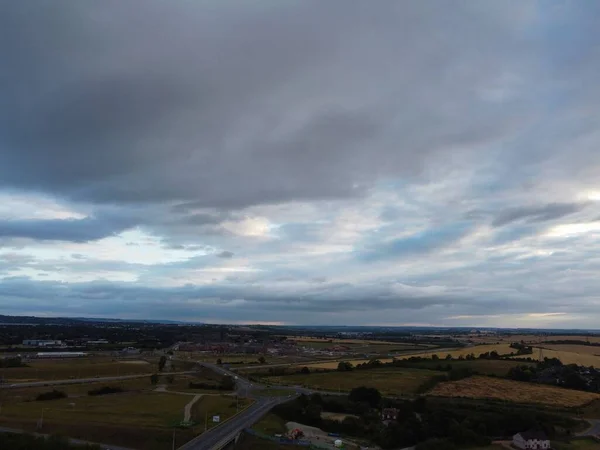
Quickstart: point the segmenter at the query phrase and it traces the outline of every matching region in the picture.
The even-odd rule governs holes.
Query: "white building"
[[[550,441],[544,432],[538,431],[530,431],[518,433],[513,436],[513,444],[516,448],[523,449],[539,450],[544,449],[551,449]]]
[[[26,346],[44,347],[55,346],[61,346],[63,341],[59,340],[43,340],[33,339],[31,340],[23,340],[23,345]]]

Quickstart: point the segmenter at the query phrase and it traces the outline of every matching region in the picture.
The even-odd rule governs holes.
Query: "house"
[[[387,425],[391,422],[396,421],[398,416],[399,410],[395,408],[384,408],[382,411],[381,415],[382,421],[385,425]]]
[[[513,437],[513,444],[516,448],[523,449],[530,449],[534,450],[549,449],[551,448],[550,441],[544,432],[540,431],[528,431],[526,432],[517,433]]]

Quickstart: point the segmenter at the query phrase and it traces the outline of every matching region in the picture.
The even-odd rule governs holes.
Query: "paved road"
[[[586,430],[576,434],[579,436],[600,436],[600,420],[596,419],[583,419],[586,420],[590,425],[590,427]]]
[[[255,423],[272,408],[276,405],[283,402],[276,399],[268,399],[264,398],[258,400],[251,406],[233,418],[214,428],[202,434],[179,448],[179,450],[220,450],[235,438],[235,436]]]
[[[52,380],[32,382],[19,383],[7,384],[9,383],[0,384],[0,389],[14,389],[30,387],[55,386],[58,385],[79,384],[94,383],[108,381],[115,381],[139,378],[144,378],[149,377],[151,373],[143,374],[120,376],[89,378],[72,379],[62,380]],[[171,375],[176,375],[194,373],[193,371],[187,371],[185,372],[178,372],[168,373]]]
[[[133,449],[111,445],[93,442],[76,439],[69,439],[69,443],[77,445],[95,445],[99,446],[103,450],[133,450]],[[49,435],[37,433],[31,433],[27,431],[16,429],[0,427],[0,433],[31,434],[40,437],[48,437]]]

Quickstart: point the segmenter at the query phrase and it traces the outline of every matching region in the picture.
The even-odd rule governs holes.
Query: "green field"
[[[218,415],[221,422],[234,415],[239,411],[250,405],[252,401],[241,397],[237,399],[237,405],[235,396],[217,395],[206,395],[193,405],[192,410],[192,420],[198,424],[203,431],[206,424],[209,429],[218,424],[212,422],[212,417]],[[236,406],[240,408],[238,410]]]
[[[157,365],[148,363],[144,361],[137,361],[117,360],[105,357],[91,357],[87,358],[64,360],[35,360],[27,363],[28,367],[5,368],[0,370],[0,375],[6,383],[14,383],[31,381],[62,380],[73,378],[88,378],[110,376],[149,374],[157,370]]]
[[[356,370],[349,372],[326,372],[265,377],[265,381],[273,384],[286,385],[299,385],[315,389],[335,391],[349,391],[358,386],[366,386],[378,388],[385,395],[397,395],[415,393],[420,385],[434,376],[439,376],[440,372],[422,369],[400,368],[380,368],[382,369]]]
[[[469,447],[470,450],[507,450],[505,449],[507,448],[500,444],[491,444],[491,445],[483,447],[479,447],[473,448],[474,447]]]
[[[252,428],[257,431],[265,434],[270,435],[285,433],[287,431],[285,425],[286,421],[273,413],[269,413],[253,426]]]
[[[166,443],[171,441],[172,433],[172,425],[182,420],[184,407],[191,397],[180,395],[152,393],[129,393],[94,397],[86,396],[41,402],[34,401],[8,402],[3,403],[0,424],[4,426],[34,431],[43,411],[44,418],[42,432],[54,434],[61,434],[86,440],[152,450],[166,448]],[[194,434],[192,430],[178,431],[180,441],[189,440]]]

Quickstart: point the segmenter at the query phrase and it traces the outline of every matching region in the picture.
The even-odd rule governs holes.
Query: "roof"
[[[519,433],[524,440],[548,440],[548,438],[546,434],[542,431],[525,431],[527,432],[523,432]]]

